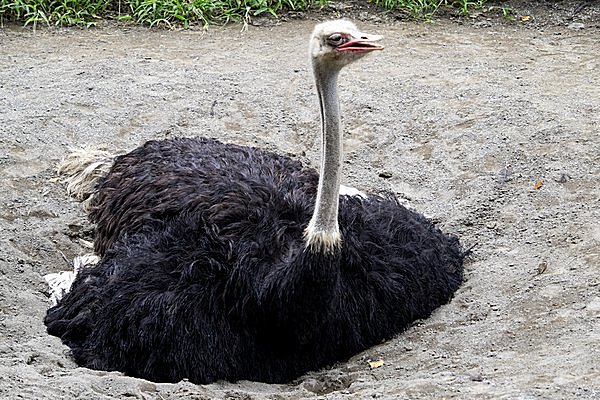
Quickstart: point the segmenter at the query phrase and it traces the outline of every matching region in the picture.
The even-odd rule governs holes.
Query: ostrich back
[[[117,157],[110,171],[100,182],[90,206],[90,219],[97,224],[95,242],[95,252],[101,256],[120,235],[139,232],[142,228],[151,226],[158,230],[174,217],[186,212],[197,212],[209,214],[218,214],[221,218],[242,220],[249,215],[227,215],[225,209],[232,203],[242,203],[255,212],[270,208],[272,197],[280,193],[294,195],[297,191],[314,196],[318,177],[313,169],[303,169],[302,164],[298,161],[256,148],[227,144],[209,138],[177,138],[160,141],[150,141],[129,153]],[[292,206],[286,211],[286,215],[299,211]]]

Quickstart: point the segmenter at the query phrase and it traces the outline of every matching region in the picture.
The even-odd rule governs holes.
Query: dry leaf
[[[541,261],[543,262],[540,262],[537,268],[537,273],[538,275],[544,273],[546,271],[547,267],[547,262],[545,261]]]
[[[539,190],[542,186],[543,182],[542,179],[538,179],[536,183],[535,184],[534,188],[535,190]]]
[[[526,22],[530,20],[532,18],[528,15],[523,15],[525,16],[521,16],[520,18],[522,22]]]
[[[380,367],[384,365],[384,360],[377,360],[375,361],[370,361],[368,362],[370,366],[371,369],[375,369]]]

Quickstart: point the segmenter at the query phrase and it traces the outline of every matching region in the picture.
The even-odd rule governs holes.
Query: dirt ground
[[[369,398],[436,399],[600,399],[600,21],[599,4],[575,2],[541,6],[518,1],[517,22],[506,22],[484,13],[464,22],[447,17],[434,24],[420,24],[360,11],[353,14],[364,31],[384,34],[386,49],[345,70],[340,81],[345,130],[345,184],[373,192],[392,190],[437,221],[446,230],[458,234],[466,246],[477,245],[466,266],[466,281],[452,302],[395,338],[328,369],[313,372],[288,385],[270,385],[251,382],[223,383],[201,386],[188,383],[160,384],[76,367],[59,339],[47,335],[42,321],[49,302],[43,274],[70,268],[70,259],[87,251],[81,239],[90,240],[94,231],[77,203],[67,197],[55,174],[55,164],[74,147],[103,145],[110,150],[130,149],[151,138],[204,135],[236,143],[261,146],[317,164],[318,107],[307,59],[307,40],[317,15],[241,30],[239,25],[200,31],[165,31],[106,24],[91,30],[72,29],[32,30],[8,26],[0,30],[0,399],[365,399]],[[371,370],[368,360],[384,360],[383,366]]]

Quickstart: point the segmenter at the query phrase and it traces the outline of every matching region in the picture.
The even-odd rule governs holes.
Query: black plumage
[[[447,302],[461,283],[463,253],[456,238],[444,234],[422,216],[401,206],[393,196],[340,196],[340,226],[344,240],[339,253],[329,254],[307,252],[302,234],[313,211],[318,173],[291,159],[258,149],[226,144],[206,139],[176,139],[150,142],[127,155],[119,157],[99,190],[93,207],[99,226],[108,227],[99,237],[104,257],[97,266],[82,271],[64,299],[49,311],[45,321],[51,334],[59,336],[72,350],[76,363],[93,369],[116,370],[155,381],[177,381],[186,377],[196,383],[244,379],[272,382],[287,382],[303,373],[342,360],[400,332],[414,320],[427,317],[436,307]]]

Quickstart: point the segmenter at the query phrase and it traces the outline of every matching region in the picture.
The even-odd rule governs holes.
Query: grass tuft
[[[174,25],[186,27],[198,24],[205,26],[211,23],[225,23],[231,21],[241,21],[246,23],[253,17],[266,14],[276,17],[287,10],[305,11],[315,4],[325,6],[329,0],[0,0],[0,21],[13,20],[36,27],[39,23],[71,26],[73,25],[88,26],[93,25],[98,18],[112,17],[152,26],[161,25],[170,27]],[[386,10],[407,12],[414,19],[430,19],[440,7],[452,7],[467,16],[473,8],[481,8],[487,0],[364,0],[372,2]]]
[[[35,27],[40,22],[47,24],[54,23],[58,25],[83,25],[88,26],[103,13],[109,3],[105,0],[0,0],[0,17],[2,20],[7,19],[12,19],[23,22],[26,26],[31,24]]]
[[[430,20],[436,12],[441,8],[452,8],[459,11],[463,15],[469,15],[471,10],[483,8],[484,3],[488,0],[374,0],[375,4],[380,6],[387,10],[398,10],[406,12],[414,19],[423,20]]]

